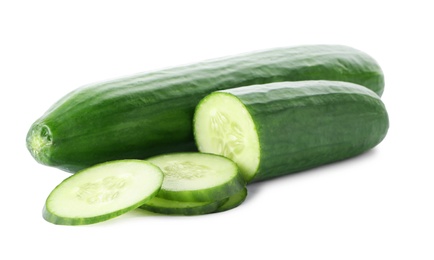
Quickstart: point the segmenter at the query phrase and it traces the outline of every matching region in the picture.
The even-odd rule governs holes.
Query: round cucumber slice
[[[81,171],[69,177],[59,184],[49,195],[46,201],[43,211],[43,215],[44,219],[51,223],[65,225],[80,225],[91,224],[107,220],[120,215],[138,207],[157,194],[163,182],[163,173],[159,168],[148,162],[141,160],[118,160],[99,164]]]
[[[224,203],[217,208],[215,212],[221,212],[230,210],[237,207],[242,204],[245,200],[248,194],[248,192],[247,188],[244,188],[244,189],[228,198]]]
[[[226,93],[216,92],[206,96],[198,105],[194,117],[194,132],[197,145],[200,152],[222,155],[234,161],[238,166],[242,175],[247,182],[251,180],[259,167],[260,157],[260,147],[256,127],[247,109],[241,101],[236,97]]]
[[[146,210],[156,213],[170,215],[186,215],[186,216],[207,214],[216,211],[227,199],[221,201],[205,202],[184,202],[164,199],[158,197],[154,197],[139,208]]]
[[[149,158],[148,161],[160,167],[164,174],[164,180],[161,188],[158,194],[158,197],[170,200],[192,202],[205,202],[222,200],[238,192],[245,187],[245,183],[242,177],[239,173],[237,165],[232,161],[222,156],[195,152],[187,153],[176,153],[161,155]]]

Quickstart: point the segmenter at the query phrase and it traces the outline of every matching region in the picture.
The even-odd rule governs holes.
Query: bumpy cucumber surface
[[[333,45],[308,45],[273,49],[206,61],[195,64],[144,73],[82,87],[68,94],[51,107],[48,111],[31,126],[27,136],[27,148],[38,162],[72,172],[106,161],[119,159],[134,158],[140,159],[164,153],[196,150],[191,123],[196,105],[204,96],[214,91],[249,85],[283,81],[310,80],[320,79],[353,82],[364,86],[381,95],[383,91],[384,83],[383,73],[377,62],[365,53],[347,46]]]
[[[237,163],[247,182],[263,180],[306,169],[358,155],[372,148],[381,142],[386,135],[389,125],[387,111],[379,96],[367,88],[351,83],[331,81],[302,81],[298,82],[284,82],[250,86],[215,92],[204,98],[197,107],[194,119],[194,127],[198,149],[203,152],[219,154],[228,157]]]
[[[49,222],[62,225],[80,225],[91,224],[107,220],[118,216],[142,205],[157,194],[162,184],[163,178],[163,174],[160,169],[151,163],[139,160],[120,160],[100,164],[81,171],[74,175],[72,175],[59,184],[50,194],[47,199],[43,211],[43,217]]]

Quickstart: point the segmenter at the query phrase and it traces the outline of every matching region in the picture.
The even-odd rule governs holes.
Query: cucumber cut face
[[[158,194],[158,197],[170,200],[190,202],[202,202],[215,201],[227,198],[238,192],[245,187],[245,183],[242,177],[239,173],[237,165],[232,161],[222,156],[195,152],[188,153],[176,153],[157,156],[146,159],[160,168],[164,174],[164,180],[161,188]]]
[[[213,153],[225,156],[237,163],[247,183],[265,180],[305,170],[352,157],[367,151],[380,143],[385,136],[389,125],[387,111],[379,96],[370,90],[354,83],[325,80],[305,80],[259,84],[213,92],[201,100],[197,106],[194,117],[194,132],[199,152]]]
[[[200,152],[222,155],[234,161],[238,166],[242,175],[246,181],[252,179],[259,165],[260,159],[260,149],[259,140],[256,127],[247,109],[239,99],[232,95],[224,93],[213,93],[202,100],[197,107],[194,117],[194,133],[197,145]]]
[[[138,207],[157,194],[162,184],[163,178],[163,174],[159,168],[146,161],[138,160],[120,160],[100,164],[81,171],[69,177],[59,184],[48,196],[43,212],[44,219],[54,224],[71,225],[80,225],[96,223],[113,218]]]

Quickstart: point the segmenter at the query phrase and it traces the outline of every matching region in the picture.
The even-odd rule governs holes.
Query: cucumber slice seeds
[[[205,202],[221,200],[227,198],[245,188],[245,183],[242,177],[239,173],[237,165],[232,161],[227,158],[218,155],[194,152],[187,153],[176,153],[161,155],[146,159],[160,168],[164,174],[164,180],[161,188],[157,196],[164,199],[188,202]]]
[[[194,132],[199,151],[202,152],[222,155],[234,161],[238,166],[242,175],[247,182],[252,179],[259,166],[260,156],[260,147],[256,127],[247,109],[239,99],[232,95],[218,92],[209,95],[202,100],[197,107],[194,117]]]
[[[160,155],[146,160],[117,160],[99,164],[81,171],[62,181],[49,195],[43,209],[43,218],[49,222],[61,225],[85,225],[101,222],[118,216],[136,208],[140,208],[157,213],[175,215],[197,215],[223,211],[235,207],[241,203],[247,194],[243,177],[239,173],[237,165],[229,159],[219,155],[191,152]]]
[[[46,201],[43,211],[43,215],[44,219],[51,223],[63,225],[80,225],[91,224],[107,220],[113,218],[136,208],[140,206],[157,194],[163,181],[163,174],[159,168],[146,161],[138,160],[118,160],[99,164],[81,171],[69,177],[59,184],[49,195]]]

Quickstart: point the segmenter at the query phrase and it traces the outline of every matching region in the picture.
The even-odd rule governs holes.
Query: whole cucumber
[[[345,81],[360,84],[381,95],[384,87],[384,77],[381,69],[375,60],[365,53],[347,46],[333,45],[308,45],[273,49],[206,61],[194,64],[134,75],[114,80],[84,86],[68,94],[57,102],[40,118],[29,129],[27,137],[27,147],[34,158],[40,163],[72,172],[109,160],[135,158],[143,158],[163,153],[196,150],[193,136],[192,121],[195,107],[204,96],[214,91],[249,85],[283,81],[312,80],[319,79]]]

